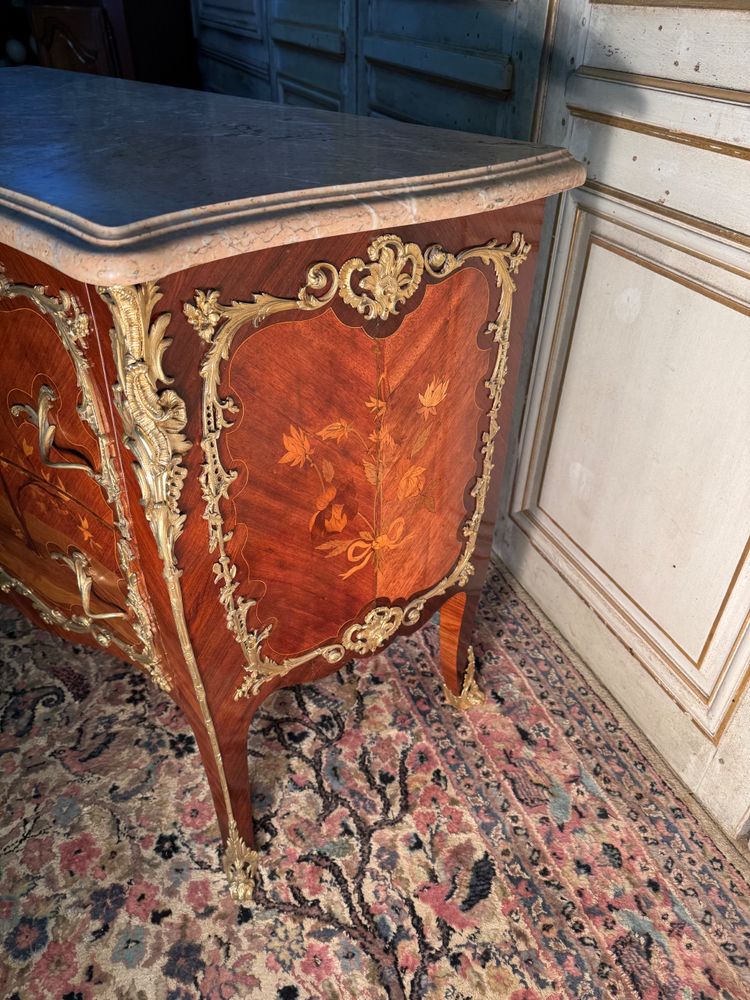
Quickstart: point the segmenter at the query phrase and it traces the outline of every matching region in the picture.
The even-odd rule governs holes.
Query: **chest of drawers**
[[[480,699],[471,644],[472,625],[486,565],[545,198],[581,182],[583,170],[565,152],[496,139],[41,70],[0,71],[0,100],[9,111],[0,149],[0,323],[5,350],[0,373],[0,586],[5,597],[60,634],[103,646],[144,671],[181,706],[194,730],[215,802],[231,891],[239,901],[248,897],[257,860],[253,837],[246,735],[256,709],[275,689],[320,677],[350,659],[370,655],[440,610],[440,662],[448,700],[463,709]]]

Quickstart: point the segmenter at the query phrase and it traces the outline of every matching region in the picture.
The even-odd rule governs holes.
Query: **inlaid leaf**
[[[375,463],[368,461],[364,461],[363,466],[366,478],[372,485],[376,485],[378,480],[378,469]]]
[[[324,542],[316,546],[316,549],[325,553],[327,558],[339,555],[346,551],[349,547],[351,543],[349,539],[341,539]]]
[[[428,425],[424,425],[416,436],[411,448],[410,457],[415,457],[423,448],[431,436],[431,427]]]
[[[410,467],[400,480],[397,491],[397,495],[400,500],[405,500],[419,495],[424,488],[426,468],[414,465]]]
[[[309,438],[302,428],[291,425],[289,434],[282,434],[282,440],[287,452],[278,460],[278,464],[288,464],[293,467],[303,467],[312,454],[312,448]]]
[[[328,425],[317,432],[317,436],[324,440],[332,439],[339,443],[347,438],[354,429],[352,425],[342,420],[338,420]]]

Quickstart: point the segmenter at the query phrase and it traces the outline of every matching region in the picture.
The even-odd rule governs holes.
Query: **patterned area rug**
[[[217,857],[217,829],[193,738],[176,708],[130,667],[41,633],[8,608],[1,611],[2,702],[0,938],[3,956],[0,996],[68,1000],[379,1000],[387,998],[458,1000],[612,998],[750,998],[750,889],[739,872],[551,638],[497,569],[488,581],[476,638],[487,705],[463,717],[445,705],[434,661],[437,633],[434,623],[376,657],[318,683],[271,696],[253,727],[249,749],[257,781],[255,807],[263,861],[254,903],[238,909],[228,897]]]

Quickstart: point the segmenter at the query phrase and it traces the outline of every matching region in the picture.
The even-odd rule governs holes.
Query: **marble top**
[[[544,197],[583,182],[584,170],[566,151],[485,136],[114,79],[31,67],[0,69],[0,241],[49,262],[76,279],[107,284],[137,282],[238,253],[301,240],[477,213]]]

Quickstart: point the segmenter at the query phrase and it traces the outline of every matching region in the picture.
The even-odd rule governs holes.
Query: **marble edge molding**
[[[0,241],[56,268],[71,278],[91,284],[128,285],[159,279],[171,273],[231,256],[290,243],[476,214],[537,200],[580,185],[585,179],[585,168],[564,149],[547,149],[520,162],[407,178],[301,190],[182,210],[117,227],[103,226],[49,204],[0,187]]]

